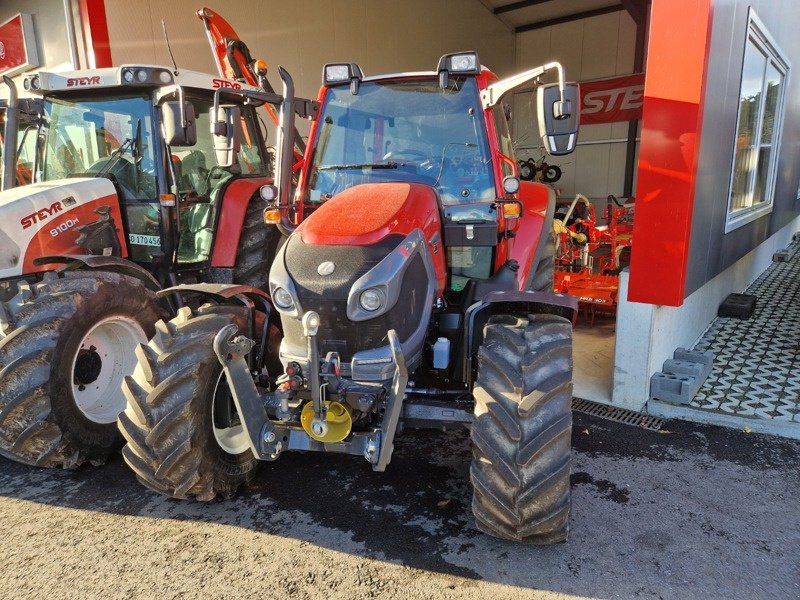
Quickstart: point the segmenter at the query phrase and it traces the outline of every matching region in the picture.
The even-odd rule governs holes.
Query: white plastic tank
[[[446,369],[449,363],[450,349],[450,340],[444,337],[439,337],[433,347],[433,366],[437,369]]]

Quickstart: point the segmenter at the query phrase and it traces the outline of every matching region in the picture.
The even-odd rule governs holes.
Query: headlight
[[[272,297],[274,302],[279,308],[286,309],[291,309],[294,305],[294,301],[292,295],[284,288],[279,287],[274,290]]]
[[[134,75],[133,71],[129,70],[124,70],[122,73],[122,78],[124,82],[128,83],[132,83],[134,80]]]
[[[136,71],[136,77],[139,82],[143,83],[147,81],[148,79],[148,72],[142,69],[140,69]]]
[[[362,292],[359,297],[360,306],[366,311],[373,312],[381,308],[384,302],[384,295],[379,289],[371,288]]]

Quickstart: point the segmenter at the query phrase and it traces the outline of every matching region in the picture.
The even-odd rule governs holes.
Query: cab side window
[[[178,191],[183,198],[197,198],[213,201],[217,192],[233,174],[228,170],[217,167],[210,127],[212,104],[208,99],[190,98],[195,110],[196,120],[197,144],[191,147],[172,149],[171,155]],[[267,168],[263,150],[260,145],[257,130],[258,125],[251,110],[244,110],[242,118],[242,133],[239,160],[242,175],[266,175]]]

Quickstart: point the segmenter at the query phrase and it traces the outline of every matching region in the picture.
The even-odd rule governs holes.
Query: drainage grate
[[[664,420],[660,418],[651,416],[630,410],[610,406],[582,399],[574,398],[572,402],[572,408],[574,411],[649,430],[656,431],[660,430],[664,424]]]

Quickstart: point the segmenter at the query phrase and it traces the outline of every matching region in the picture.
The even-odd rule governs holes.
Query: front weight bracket
[[[247,435],[250,448],[257,459],[274,458],[281,450],[275,432],[275,428],[269,420],[263,400],[256,387],[245,358],[256,343],[244,336],[235,336],[239,328],[232,324],[226,326],[216,334],[213,345],[215,352],[221,364],[242,425]]]

